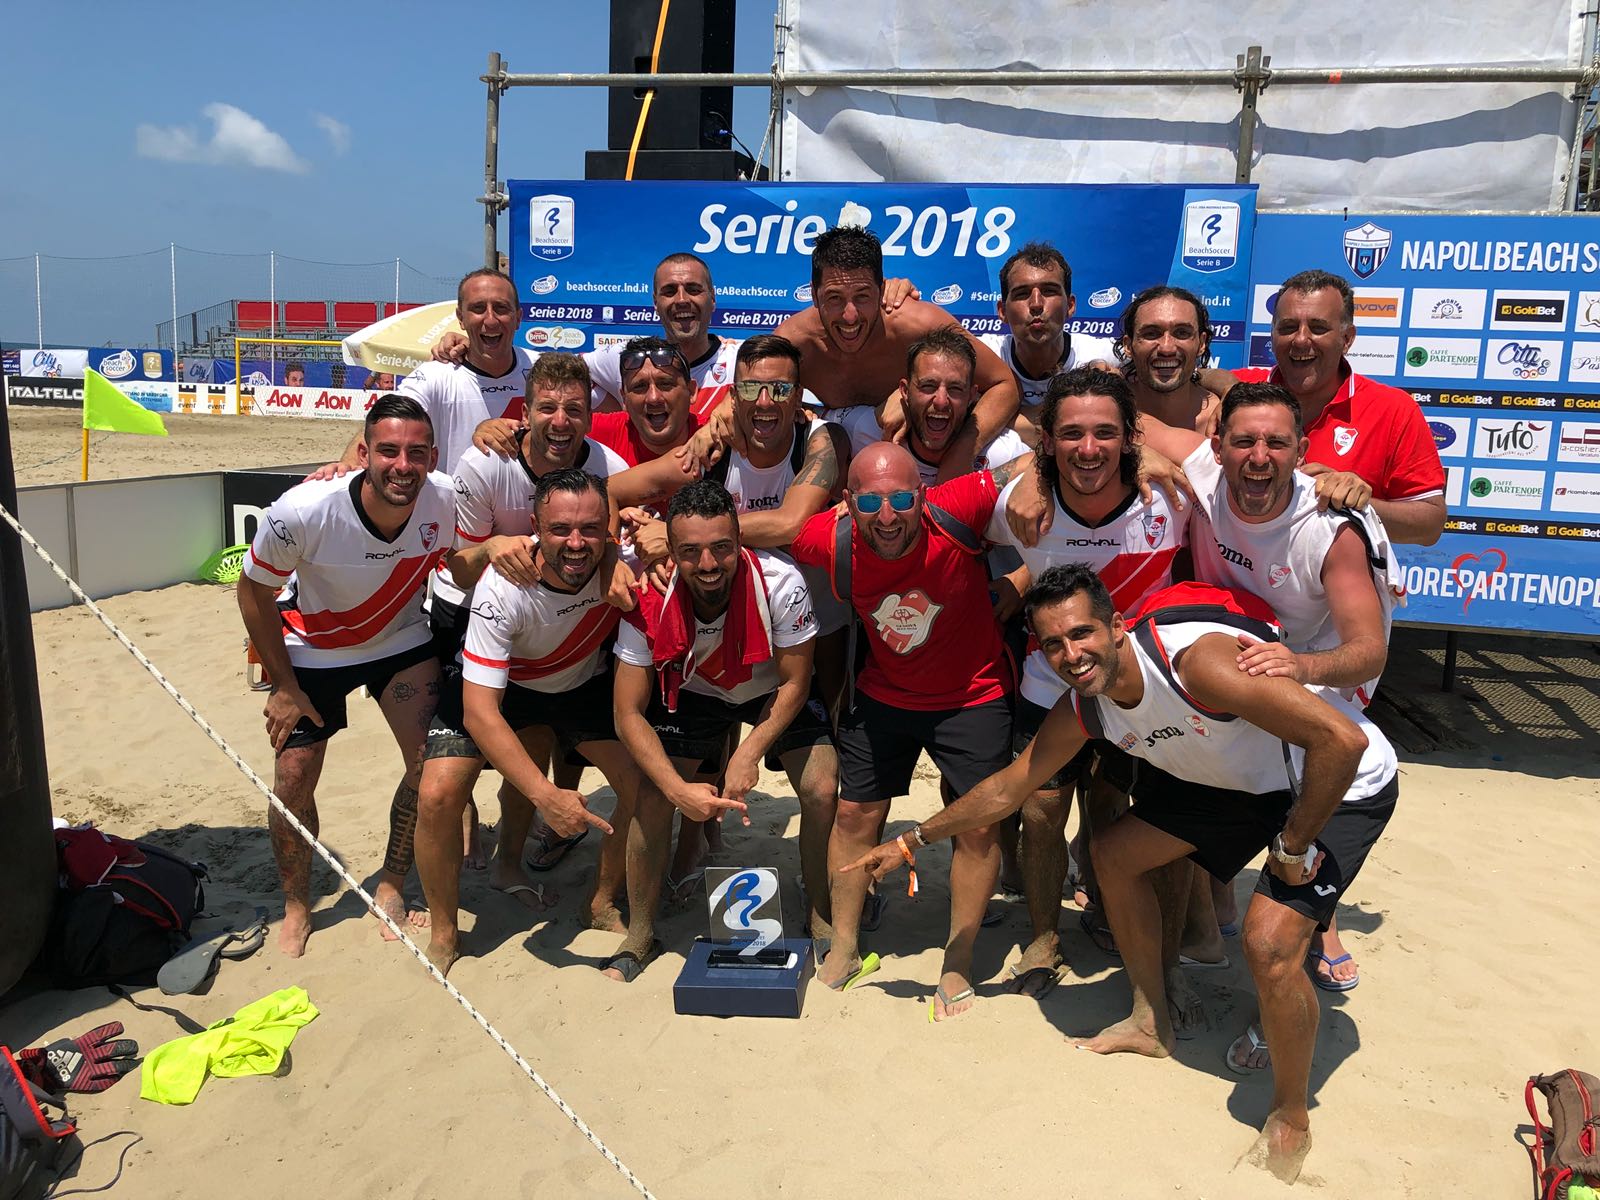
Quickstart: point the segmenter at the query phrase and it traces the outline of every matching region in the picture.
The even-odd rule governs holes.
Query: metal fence
[[[0,342],[7,346],[176,346],[180,354],[207,343],[206,331],[227,326],[219,316],[234,299],[396,302],[445,300],[452,295],[457,279],[429,274],[399,258],[367,263],[330,263],[270,252],[255,254],[215,253],[174,244],[158,250],[122,256],[76,257],[42,254],[0,259]]]

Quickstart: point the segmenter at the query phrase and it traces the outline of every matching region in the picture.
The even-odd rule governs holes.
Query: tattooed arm
[[[755,548],[780,548],[790,544],[807,520],[840,498],[845,467],[850,457],[849,440],[842,427],[832,423],[822,423],[810,428],[806,456],[780,507],[772,511],[741,514],[739,523],[742,543]],[[803,436],[808,430],[801,426],[795,436]]]

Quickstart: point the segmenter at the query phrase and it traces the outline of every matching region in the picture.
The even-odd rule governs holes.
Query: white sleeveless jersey
[[[472,447],[472,436],[478,425],[491,417],[523,421],[525,410],[525,377],[536,356],[518,348],[511,371],[499,376],[488,376],[469,366],[426,361],[397,384],[396,393],[416,399],[431,416],[440,470],[453,471],[464,453]],[[455,586],[441,560],[432,583],[432,593],[452,605],[461,606],[466,595]]]
[[[1133,655],[1143,676],[1144,694],[1139,704],[1127,709],[1104,697],[1085,700],[1073,693],[1073,703],[1082,721],[1085,708],[1092,705],[1097,713],[1101,736],[1133,756],[1141,758],[1180,779],[1212,787],[1260,795],[1285,790],[1298,791],[1303,774],[1304,751],[1239,718],[1213,712],[1191,700],[1165,666],[1206,634],[1218,633],[1236,640],[1238,627],[1195,620],[1152,630],[1157,649],[1153,655],[1139,634],[1129,634],[1124,651]],[[1339,710],[1359,727],[1368,740],[1354,780],[1343,799],[1348,802],[1369,798],[1384,788],[1398,768],[1394,752],[1384,735],[1351,703],[1337,696],[1319,692],[1320,699]],[[1085,723],[1086,732],[1093,730],[1093,719]]]
[[[599,570],[578,593],[564,593],[541,583],[530,588],[514,584],[491,570],[486,572],[473,592],[462,659],[462,679],[499,690],[510,684],[543,693],[567,692],[607,669],[606,644],[618,623],[620,611],[605,602],[607,583]]]
[[[1110,592],[1114,608],[1122,614],[1133,614],[1151,594],[1171,584],[1173,559],[1188,540],[1188,510],[1174,513],[1163,491],[1154,488],[1152,501],[1147,505],[1133,489],[1127,500],[1097,525],[1088,525],[1064,505],[1059,494],[1054,497],[1054,517],[1051,529],[1033,548],[1025,546],[1013,536],[1005,516],[1006,503],[1021,480],[1015,479],[1001,492],[985,535],[991,542],[1015,548],[1035,579],[1050,566],[1081,562],[1093,569]],[[1051,708],[1068,687],[1050,666],[1032,638],[1024,665],[1021,695],[1040,707]]]
[[[1208,441],[1183,462],[1201,510],[1192,536],[1194,569],[1198,580],[1252,592],[1273,608],[1284,630],[1284,642],[1295,652],[1323,651],[1341,644],[1321,577],[1323,564],[1336,536],[1345,526],[1361,524],[1356,531],[1377,557],[1388,563],[1394,563],[1392,548],[1376,514],[1356,515],[1318,511],[1314,479],[1296,471],[1294,489],[1286,512],[1267,522],[1250,522],[1240,519],[1229,504],[1227,482]],[[1388,641],[1396,595],[1384,571],[1374,569],[1374,582],[1382,608],[1384,638]],[[1332,689],[1364,706],[1377,688],[1377,678],[1354,688]]]
[[[1068,334],[1066,359],[1044,378],[1035,378],[1025,373],[1017,363],[1014,354],[1014,339],[1011,333],[983,335],[978,339],[995,352],[1013,373],[1021,396],[1021,406],[1024,410],[1036,407],[1042,403],[1051,378],[1056,374],[1099,360],[1115,365],[1117,361],[1112,340],[1081,334]]]
[[[457,545],[462,546],[480,544],[494,535],[530,535],[532,531],[532,508],[537,479],[528,468],[521,455],[508,459],[470,447],[457,464],[455,477]],[[596,477],[607,478],[628,469],[626,461],[606,447],[586,437],[575,466]]]
[[[697,391],[691,402],[691,413],[702,418],[719,405],[731,391],[737,354],[743,339],[727,339],[713,336],[711,350],[703,357],[690,365],[690,375]],[[623,389],[620,364],[621,344],[586,352],[583,357],[589,367],[593,384],[591,400],[596,406],[609,395],[621,400]]]
[[[364,474],[298,484],[269,506],[244,561],[243,572],[258,584],[284,588],[278,599],[290,661],[296,666],[324,668],[373,662],[429,642],[429,621],[421,603],[429,573],[453,543],[454,493],[450,476],[435,472],[426,477],[409,520],[396,537],[387,541],[372,527],[358,500]]]
[[[831,410],[832,419],[842,425],[849,436],[853,456],[869,446],[883,440],[882,430],[872,405],[861,405],[841,410]],[[1033,451],[1014,430],[1007,428],[999,433],[988,445],[982,447],[970,470],[975,471],[1003,465]],[[940,464],[926,462],[912,451],[922,484],[930,487],[937,484]]]

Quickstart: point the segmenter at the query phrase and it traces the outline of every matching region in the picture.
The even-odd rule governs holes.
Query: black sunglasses
[[[633,372],[641,368],[647,360],[656,366],[665,369],[677,369],[687,378],[689,374],[688,364],[681,352],[675,347],[669,346],[625,350],[620,357],[620,366],[622,371]]]

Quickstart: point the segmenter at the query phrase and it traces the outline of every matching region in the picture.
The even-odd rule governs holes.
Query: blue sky
[[[398,256],[425,274],[453,278],[481,260],[485,86],[477,78],[494,50],[517,72],[606,71],[610,6],[600,0],[443,6],[417,3],[127,4],[62,0],[9,6],[5,24],[6,68],[0,75],[0,111],[7,113],[7,168],[0,182],[0,339],[11,344],[34,337],[33,254],[97,257],[161,250],[159,257],[106,264],[45,263],[46,340],[91,342],[152,326],[170,307],[164,251],[169,243],[211,252],[283,255],[326,262],[383,264]],[[515,89],[502,98],[501,178],[581,178],[584,151],[606,145],[605,94],[601,89]],[[769,68],[775,0],[740,0],[735,66],[742,71]],[[180,312],[223,299],[237,284],[227,268],[259,267],[219,260],[210,275],[197,255],[180,263]],[[741,88],[735,95],[734,132],[755,149],[765,128],[767,93]],[[296,292],[339,276],[307,270]],[[385,274],[374,269],[372,290],[382,296]]]

